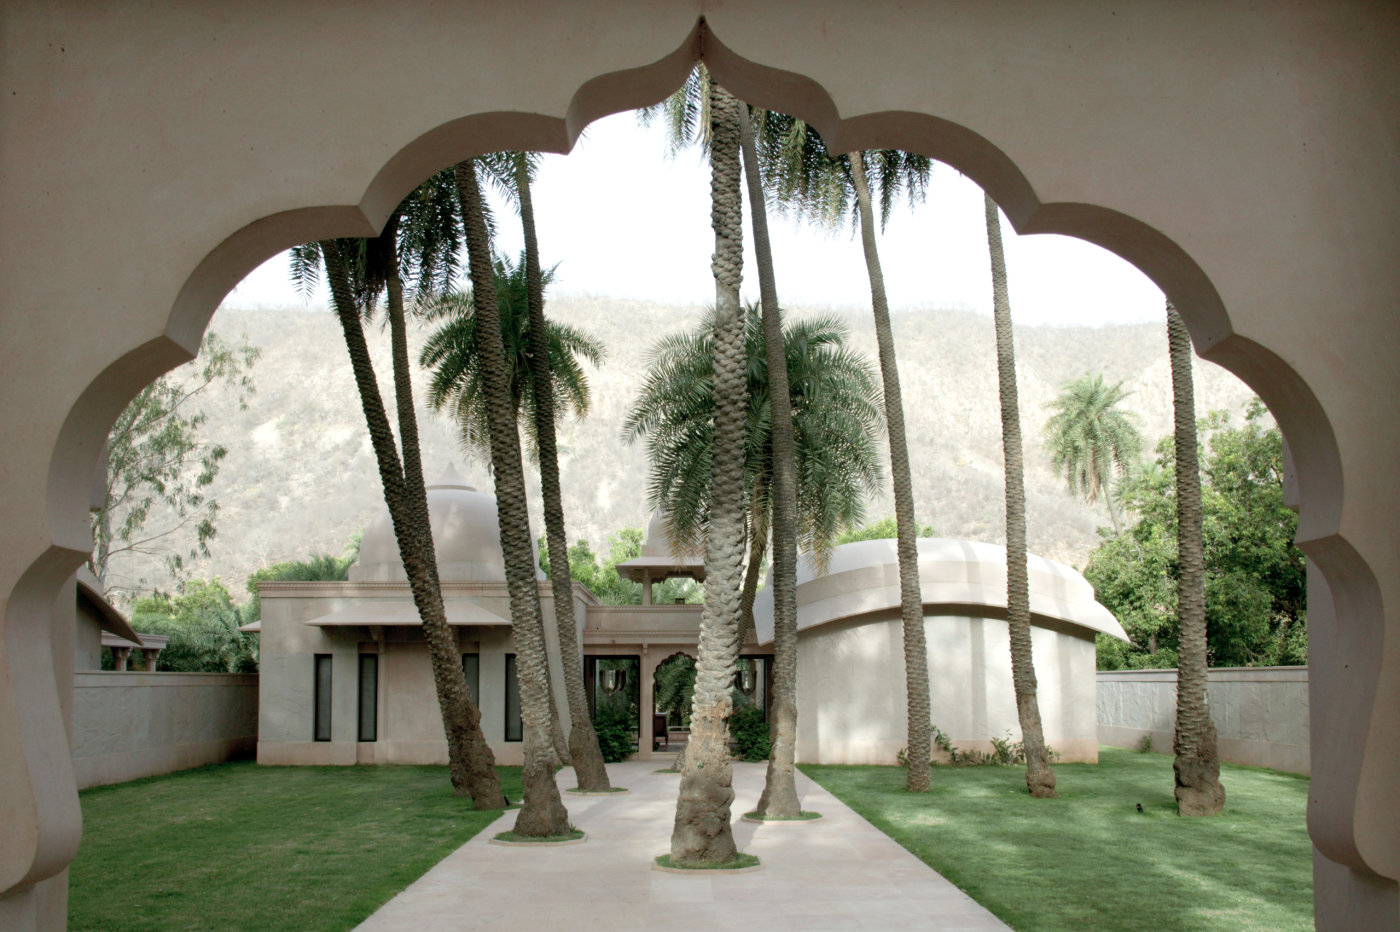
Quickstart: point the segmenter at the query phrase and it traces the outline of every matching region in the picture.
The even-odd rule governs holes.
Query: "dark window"
[[[331,713],[332,703],[331,654],[315,654],[314,659],[314,741],[331,741]]]
[[[516,742],[523,740],[523,731],[518,674],[515,654],[506,654],[505,677],[506,696],[505,694],[505,740]]]
[[[479,653],[464,653],[462,657],[462,664],[468,690],[474,704],[479,708],[480,704],[479,671]]]
[[[365,653],[359,655],[359,710],[358,740],[362,742],[372,742],[377,740],[377,699],[378,655]]]

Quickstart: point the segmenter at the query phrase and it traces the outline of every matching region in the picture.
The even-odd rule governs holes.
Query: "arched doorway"
[[[3,67],[15,88],[8,103],[3,193],[10,236],[4,240],[7,401],[2,417],[7,535],[0,558],[4,645],[0,645],[0,787],[16,842],[0,852],[0,915],[35,927],[62,910],[51,884],[75,852],[81,830],[64,739],[65,659],[55,595],[85,554],[85,496],[108,424],[142,385],[191,354],[220,297],[260,260],[295,242],[333,235],[371,235],[401,196],[437,166],[503,147],[563,151],[592,117],[662,98],[698,57],[739,96],[809,118],[836,150],[882,145],[914,149],[948,162],[988,188],[1020,232],[1058,232],[1087,238],[1138,265],[1175,300],[1201,353],[1245,378],[1277,415],[1291,448],[1302,544],[1311,561],[1314,790],[1309,823],[1319,851],[1319,916],[1339,924],[1395,915],[1400,864],[1400,614],[1400,556],[1393,529],[1400,498],[1390,475],[1400,430],[1386,407],[1396,393],[1394,296],[1400,289],[1393,159],[1397,131],[1372,116],[1397,110],[1396,25],[1382,12],[1322,5],[1264,19],[1244,9],[1214,9],[1208,30],[1186,12],[1140,4],[1109,21],[1096,10],[1047,6],[1009,20],[999,9],[874,8],[793,19],[790,10],[732,5],[697,14],[683,5],[629,10],[563,4],[538,18],[482,8],[448,23],[427,4],[330,24],[305,8],[174,19],[157,10],[4,14],[15,41]],[[506,82],[523,47],[535,53],[530,78]],[[1337,60],[1355,63],[1356,75],[1326,71]]]

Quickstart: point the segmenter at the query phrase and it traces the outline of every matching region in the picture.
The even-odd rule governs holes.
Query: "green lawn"
[[[1313,928],[1311,848],[1305,825],[1307,778],[1260,769],[1225,765],[1221,773],[1228,797],[1222,817],[1188,820],[1174,814],[1172,757],[1103,747],[1099,765],[1056,764],[1059,800],[1038,801],[1027,796],[1022,767],[934,768],[932,792],[923,796],[904,792],[904,770],[895,767],[802,765],[801,770],[1020,932],[1048,930],[1309,930]]]
[[[347,930],[500,815],[472,810],[470,800],[454,798],[445,767],[263,767],[242,761],[81,792],[84,827],[83,843],[70,871],[70,930]],[[513,800],[521,796],[519,768],[501,767],[502,790]]]

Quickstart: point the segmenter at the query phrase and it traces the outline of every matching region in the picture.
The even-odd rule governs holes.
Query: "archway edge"
[[[1262,19],[1242,6],[1222,5],[1211,10],[1209,28],[1205,28],[1199,19],[1176,13],[1156,4],[1124,4],[1115,9],[1117,26],[1110,28],[1105,21],[1086,22],[1103,11],[1093,11],[1090,5],[1071,7],[1050,5],[1018,11],[1016,17],[1008,19],[991,4],[979,10],[972,7],[931,6],[923,10],[905,7],[882,7],[877,3],[843,11],[837,4],[816,5],[808,20],[790,23],[791,10],[779,9],[785,5],[777,4],[773,12],[765,12],[762,8],[736,3],[715,7],[710,16],[713,21],[720,24],[726,36],[732,41],[741,37],[749,40],[750,46],[773,35],[779,26],[788,26],[794,38],[786,40],[772,60],[795,61],[805,55],[819,64],[823,73],[839,72],[843,61],[849,62],[850,57],[833,57],[834,64],[817,58],[831,47],[814,38],[818,29],[824,38],[828,30],[828,21],[832,21],[833,41],[847,41],[868,46],[873,42],[886,43],[890,49],[890,59],[906,66],[905,77],[899,79],[907,85],[914,82],[908,76],[917,68],[927,76],[918,79],[927,87],[940,86],[939,81],[953,87],[956,92],[968,91],[968,87],[983,79],[987,68],[993,68],[1006,58],[1007,49],[1031,59],[1037,73],[1050,74],[1056,66],[1080,68],[1088,73],[1095,73],[1095,69],[1110,72],[1109,77],[1116,79],[1127,73],[1140,74],[1143,86],[1153,86],[1153,101],[1181,102],[1172,97],[1190,97],[1184,110],[1194,115],[1183,116],[1181,111],[1166,110],[1167,119],[1162,123],[1164,131],[1184,125],[1200,130],[1200,135],[1188,141],[1203,147],[1197,151],[1229,162],[1230,170],[1221,170],[1220,175],[1233,173],[1232,182],[1239,185],[1230,197],[1231,203],[1251,205],[1251,219],[1278,220],[1276,228],[1256,229],[1251,239],[1260,243],[1278,238],[1279,242],[1263,248],[1241,250],[1242,268],[1252,268],[1250,260],[1259,256],[1284,255],[1293,259],[1298,267],[1290,270],[1277,263],[1273,271],[1283,281],[1257,287],[1242,285],[1236,276],[1234,291],[1227,292],[1232,310],[1238,311],[1241,304],[1252,305],[1253,318],[1245,318],[1250,324],[1245,331],[1274,346],[1289,345],[1293,354],[1279,350],[1277,355],[1289,359],[1289,373],[1296,374],[1295,370],[1306,372],[1325,391],[1324,404],[1318,403],[1318,410],[1330,411],[1346,429],[1340,445],[1347,451],[1347,478],[1352,501],[1346,512],[1345,540],[1341,529],[1310,525],[1316,495],[1334,495],[1338,501],[1341,497],[1340,485],[1331,489],[1314,487],[1307,468],[1299,466],[1304,498],[1304,526],[1310,528],[1311,540],[1323,543],[1336,541],[1354,549],[1359,563],[1373,579],[1378,575],[1371,568],[1379,566],[1379,577],[1384,580],[1384,591],[1392,599],[1391,616],[1396,595],[1395,570],[1400,563],[1393,538],[1393,527],[1384,528],[1385,519],[1394,519],[1396,498],[1388,489],[1373,461],[1393,451],[1396,434],[1393,428],[1382,425],[1370,437],[1358,426],[1354,415],[1348,416],[1345,410],[1348,404],[1359,404],[1367,398],[1388,397],[1396,381],[1393,373],[1384,374],[1367,390],[1356,384],[1381,373],[1374,363],[1376,352],[1357,337],[1357,327],[1342,331],[1347,335],[1337,355],[1356,354],[1362,362],[1349,368],[1350,358],[1339,362],[1304,358],[1311,348],[1304,345],[1308,336],[1317,341],[1320,352],[1324,340],[1333,334],[1326,328],[1302,326],[1302,340],[1297,332],[1282,337],[1270,332],[1269,319],[1260,314],[1259,308],[1269,304],[1268,298],[1276,293],[1286,299],[1279,306],[1292,310],[1295,317],[1279,316],[1284,323],[1294,323],[1308,312],[1326,306],[1328,294],[1334,300],[1346,299],[1358,310],[1354,313],[1376,330],[1372,343],[1382,345],[1389,341],[1393,347],[1395,326],[1392,318],[1381,318],[1382,302],[1386,295],[1394,296],[1397,277],[1392,268],[1397,238],[1393,210],[1395,199],[1394,177],[1387,164],[1384,182],[1380,172],[1366,159],[1373,159],[1377,150],[1393,151],[1397,133],[1390,124],[1376,124],[1372,114],[1379,112],[1395,112],[1395,108],[1384,104],[1394,102],[1395,88],[1400,86],[1400,81],[1394,80],[1396,70],[1391,53],[1396,30],[1393,17],[1387,17],[1383,23],[1378,15],[1345,5],[1304,4],[1286,11],[1274,11],[1274,15]],[[33,422],[44,445],[36,453],[36,457],[51,453],[47,475],[42,472],[42,459],[17,474],[25,481],[17,494],[38,501],[44,501],[44,491],[49,493],[44,514],[48,519],[46,533],[57,539],[64,539],[53,505],[55,497],[73,496],[86,485],[65,485],[68,470],[57,470],[53,461],[61,451],[75,452],[79,459],[70,465],[82,465],[83,447],[100,434],[100,424],[94,429],[88,417],[99,409],[85,401],[73,399],[80,394],[86,399],[88,392],[73,392],[65,385],[58,400],[71,415],[83,414],[77,419],[84,422],[91,435],[80,439],[86,441],[74,447],[71,438],[56,440],[50,426],[53,422],[38,419],[11,418],[5,422],[8,432],[4,435],[11,441],[31,440],[23,430]],[[34,507],[18,508],[22,534],[8,549],[3,574],[4,584],[11,588],[6,612],[27,610],[30,605],[42,604],[42,600],[21,599],[17,597],[29,582],[15,582],[22,576],[25,581],[36,579],[25,568],[34,569],[39,552],[49,553],[48,545],[39,540],[41,529],[37,518],[30,520]],[[72,118],[71,101],[76,98],[70,97],[63,100],[70,110],[60,112],[51,119],[31,119],[20,109],[6,109],[6,123],[11,139],[24,138],[26,146],[32,145],[40,149],[45,145],[56,146],[64,144],[72,151],[81,151],[83,139],[80,135],[61,131],[63,120]],[[36,75],[35,84],[60,73],[60,65],[26,68],[39,53],[22,52],[25,48],[40,49],[45,48],[44,38],[53,38],[53,34],[39,35],[42,31],[25,22],[22,29],[5,30],[10,36],[8,49],[17,53],[11,56],[7,74],[17,69]],[[1374,735],[1364,751],[1371,759],[1362,766],[1378,781],[1389,765],[1400,761],[1396,745],[1397,726],[1377,720],[1372,722],[1373,729],[1384,733],[1380,736]],[[22,210],[10,215],[12,222],[19,216],[16,228],[39,229],[38,225],[31,225],[32,215],[24,212],[32,210],[31,203],[16,196],[16,191],[25,186],[34,191],[42,191],[45,198],[49,197],[42,171],[11,172],[5,185],[7,208],[17,201]],[[119,347],[113,352],[140,371],[141,382],[134,377],[122,382],[118,389],[125,394],[118,401],[131,397],[140,386],[169,365],[158,358],[158,353],[140,349],[123,356]],[[1381,640],[1372,641],[1368,647],[1372,655],[1380,657],[1385,650],[1383,662],[1391,673],[1380,693],[1391,709],[1395,708],[1400,690],[1395,681],[1400,652],[1392,638],[1388,645]],[[1382,817],[1372,829],[1372,834],[1384,836],[1388,828],[1390,839],[1400,837],[1400,832],[1395,831],[1395,814],[1400,812],[1400,805],[1396,805],[1393,777],[1380,801],[1392,804],[1373,807],[1372,813],[1390,813],[1389,819]],[[1206,242],[1192,242],[1189,247],[1194,255],[1209,257],[1222,238],[1237,232],[1248,233],[1210,217],[1211,222],[1203,221],[1202,226],[1210,227],[1214,221],[1215,230],[1206,230]],[[1254,149],[1246,153],[1247,145],[1238,146],[1242,154],[1232,158],[1212,134],[1220,132],[1218,123],[1227,122],[1239,116],[1242,108],[1248,108],[1247,119],[1236,122],[1236,142],[1251,143]],[[1248,159],[1270,145],[1281,151],[1287,144],[1291,153],[1280,162],[1284,167],[1271,173],[1249,171]],[[120,224],[133,222],[132,216],[116,211],[117,221],[112,220],[113,211],[94,210],[80,215],[90,220],[89,226],[107,231],[114,237],[122,231]],[[182,344],[188,344],[191,331],[203,329],[214,307],[211,300],[201,320],[195,315],[185,318],[186,329],[168,325],[165,331],[168,337]],[[1167,219],[1157,225],[1164,231],[1180,233],[1184,230],[1194,231],[1196,227],[1181,220],[1194,209],[1201,218],[1210,211],[1202,211],[1200,202],[1191,202],[1184,213],[1167,210]],[[584,3],[576,16],[565,15],[562,7],[557,11],[569,26],[581,24],[601,12],[603,21],[617,11],[601,3],[594,4]],[[904,98],[921,96],[894,94],[895,100],[887,102],[889,112],[948,112],[943,107],[924,104],[911,107]],[[144,29],[159,39],[165,37],[165,30],[183,28],[189,20],[178,17],[169,17],[157,6],[150,15],[165,18],[153,29]],[[1371,864],[1384,864],[1383,874],[1393,877],[1400,873],[1400,859],[1393,840],[1387,848],[1389,853]],[[1261,66],[1274,64],[1269,54],[1261,55],[1259,49],[1278,50],[1275,57],[1286,77],[1282,80],[1257,80],[1258,76],[1266,73]],[[1068,34],[1093,36],[1093,41],[1087,50],[1082,44],[1074,55],[1067,55],[1062,40]],[[997,199],[1012,207],[1014,224],[1028,220],[1015,206],[1014,193],[989,185]],[[107,30],[103,37],[109,49],[125,47],[115,37],[135,38],[142,34],[142,30],[128,29],[129,35],[118,30]],[[74,67],[63,66],[61,72],[65,76],[92,73],[91,58],[79,63],[74,59]],[[104,107],[116,113],[123,102],[114,95],[109,95],[105,93],[90,94],[91,99],[101,101]],[[1008,152],[1024,154],[1026,148],[1007,145],[1007,135],[1001,130],[988,130],[986,135],[999,141]],[[544,44],[560,55],[568,55],[579,47],[557,38]],[[1196,312],[1189,307],[1183,296],[1181,303],[1189,324],[1197,328],[1193,333],[1200,345],[1205,345],[1196,320]],[[1306,458],[1301,443],[1305,438],[1298,433],[1298,429],[1286,423],[1285,428],[1294,444],[1294,454]],[[1023,73],[1011,77],[1023,80],[1027,99],[1037,104],[1044,94],[1037,95],[1037,89]],[[974,103],[981,104],[997,98],[997,87],[976,90]],[[414,13],[411,9],[406,12],[397,10],[393,14],[401,23],[391,25],[398,29],[413,25]],[[1378,599],[1370,608],[1362,607],[1385,628],[1384,606]],[[1285,129],[1307,138],[1302,141],[1313,145],[1307,156],[1296,155],[1297,138],[1292,133],[1279,130],[1286,123]],[[944,80],[959,68],[969,68],[973,73],[964,84]],[[1211,108],[1201,108],[1198,103],[1207,94],[1218,89],[1229,93],[1219,95]],[[1122,113],[1111,109],[1113,101],[1109,99],[1110,108],[1106,115],[1097,118],[1100,125],[1110,126]],[[1285,204],[1284,210],[1260,210],[1257,205],[1271,198]],[[79,313],[71,310],[81,305],[59,301],[57,313]],[[1347,105],[1320,116],[1334,100],[1346,97]],[[957,47],[977,49],[977,61],[971,61],[969,55],[956,55]],[[1335,572],[1340,568],[1335,562],[1338,558],[1325,555],[1318,550],[1318,564],[1325,565],[1329,559],[1335,561],[1331,571]],[[902,35],[887,29],[878,36],[881,26],[893,21],[902,27]],[[241,25],[238,14],[226,11],[220,21]],[[259,7],[255,13],[261,19],[269,20],[272,28],[278,19]],[[1009,110],[1021,105],[1022,101],[1003,96],[999,99]],[[1061,202],[1068,204],[1098,199],[1064,195]],[[1289,199],[1295,181],[1302,181],[1303,196]],[[982,125],[980,120],[966,117],[967,107],[958,121],[965,125]],[[303,36],[298,40],[314,50],[318,41],[316,37]],[[1311,239],[1296,232],[1295,227],[1319,230]],[[146,72],[159,71],[163,60],[155,56]],[[37,302],[19,300],[15,305],[32,310],[40,306]],[[1337,575],[1338,584],[1350,585],[1351,574],[1343,572]],[[1326,53],[1310,56],[1298,52],[1319,45],[1325,48],[1315,50]],[[6,258],[25,258],[25,253],[6,248]],[[1100,139],[1085,140],[1083,151],[1087,154]],[[1239,351],[1244,358],[1250,356],[1250,345],[1239,343]],[[1315,250],[1295,248],[1300,244],[1314,243],[1323,246]],[[1325,237],[1335,240],[1342,245],[1331,249],[1326,248]],[[1053,79],[1043,82],[1043,88],[1051,92],[1057,84]],[[184,68],[198,67],[194,59],[179,61]],[[1352,710],[1363,716],[1374,715],[1373,708]],[[1258,106],[1260,95],[1271,96],[1266,102],[1276,106]],[[970,33],[973,38],[981,37],[987,48],[968,41]],[[1328,172],[1340,177],[1340,181],[1324,180],[1322,176]],[[1339,255],[1343,246],[1360,247],[1343,256]],[[152,299],[159,302],[168,298],[162,289]],[[1308,87],[1307,94],[1300,95],[1293,92],[1294,87]],[[95,454],[85,462],[89,472],[95,464]],[[1256,68],[1255,73],[1241,76],[1239,69]],[[1045,176],[1039,170],[1030,174],[1043,183]],[[268,256],[276,251],[277,246],[270,246],[261,253]],[[79,371],[86,372],[108,366],[85,366]],[[0,697],[0,705],[15,700],[14,696]],[[266,62],[250,58],[256,67],[265,68]],[[22,35],[35,41],[27,44],[14,37]],[[88,288],[88,295],[101,295],[101,289]],[[1094,177],[1094,171],[1080,171],[1082,177]],[[1383,60],[1377,56],[1376,50],[1382,50],[1389,58]],[[174,85],[178,81],[172,71],[167,80]],[[362,30],[366,25],[362,16],[356,23]],[[1213,271],[1229,273],[1217,263]],[[1323,64],[1320,70],[1309,63],[1314,60]],[[47,490],[41,490],[39,485],[47,477]],[[130,308],[119,303],[117,308],[128,313]],[[1124,70],[1116,71],[1104,67],[1105,63]],[[6,265],[7,272],[23,267],[27,267]],[[137,212],[134,222],[139,226],[142,216]],[[14,145],[5,149],[7,154],[14,155]],[[59,211],[58,215],[72,217],[76,214]],[[18,108],[23,105],[7,102],[7,107]],[[1160,27],[1155,29],[1142,29],[1145,19],[1147,26]],[[1130,49],[1115,60],[1120,49]],[[252,36],[252,42],[265,41],[258,36]],[[1357,620],[1348,618],[1347,625],[1357,624]],[[54,164],[63,168],[63,160],[55,160]],[[1033,129],[1036,121],[1030,120],[1026,125]],[[1267,74],[1279,75],[1271,66]],[[1104,104],[1104,100],[1095,100],[1096,107]],[[1167,292],[1179,297],[1171,286]],[[1178,235],[1176,240],[1184,243],[1188,241]],[[743,51],[746,47],[736,43],[735,47]],[[1211,55],[1218,56],[1206,61],[1200,60]],[[879,110],[879,107],[850,108]],[[24,83],[26,94],[32,85]],[[47,48],[51,50],[56,43],[49,42]],[[1117,194],[1120,198],[1127,196],[1120,190]],[[1328,134],[1340,127],[1341,133]],[[1098,112],[1094,107],[1080,109]],[[485,45],[483,40],[477,39],[477,45]],[[1056,190],[1052,185],[1041,190]],[[461,52],[464,56],[471,53],[468,49]],[[67,85],[59,83],[60,89],[67,89]],[[1148,104],[1148,97],[1142,96],[1141,100]],[[473,14],[489,18],[487,13]],[[493,32],[491,41],[499,41]],[[1205,65],[1188,69],[1187,65]],[[1266,392],[1266,401],[1274,402]],[[1389,628],[1395,628],[1393,616]],[[130,18],[137,13],[123,13]],[[931,99],[935,93],[922,95]],[[80,267],[78,263],[71,263],[72,268]],[[1231,342],[1222,339],[1220,346]],[[1184,196],[1183,201],[1190,202],[1189,196]],[[6,240],[7,248],[14,238]],[[1342,475],[1339,464],[1336,475]],[[1297,207],[1292,216],[1287,212]],[[60,207],[66,205],[57,198]],[[1307,381],[1300,377],[1299,385]],[[855,18],[861,22],[851,25]],[[64,220],[54,224],[61,227]],[[1334,70],[1324,74],[1325,68]],[[252,267],[249,263],[241,271]],[[46,54],[58,55],[57,51]]]

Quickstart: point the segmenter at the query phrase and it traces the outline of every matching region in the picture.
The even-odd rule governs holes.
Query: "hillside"
[[[204,436],[230,448],[212,491],[221,506],[211,557],[194,564],[196,575],[221,577],[237,595],[249,573],[266,564],[323,552],[336,553],[383,507],[376,468],[336,320],[325,310],[224,308],[213,318],[212,329],[231,342],[243,337],[263,350],[252,376],[257,389],[241,412],[231,393],[210,395]],[[993,332],[990,318],[964,311],[908,310],[894,316],[919,519],[933,524],[938,535],[996,542],[1004,541],[1001,452]],[[1126,380],[1128,401],[1151,445],[1171,430],[1171,393],[1164,324],[1016,330],[1025,449],[1030,549],[1073,565],[1082,565],[1108,515],[1073,499],[1048,465],[1040,440],[1048,403],[1063,383],[1088,371],[1102,370],[1110,381]],[[622,444],[619,433],[655,339],[693,325],[701,309],[600,298],[568,297],[550,303],[550,315],[595,334],[609,349],[602,367],[591,373],[595,409],[589,419],[560,426],[561,467],[571,539],[587,539],[597,550],[616,528],[646,525],[644,450]],[[451,461],[478,489],[491,487],[485,463],[463,461],[451,423],[423,407],[424,379],[417,387],[425,472],[431,481]],[[1197,411],[1229,410],[1236,420],[1251,392],[1230,373],[1197,360]],[[874,335],[868,312],[847,313],[854,346],[875,360]],[[114,574],[168,587],[157,564],[115,566]],[[370,334],[381,385],[389,388],[388,337],[376,328]],[[893,512],[889,494],[868,504],[871,519]],[[532,484],[533,529],[542,534],[537,482]]]

